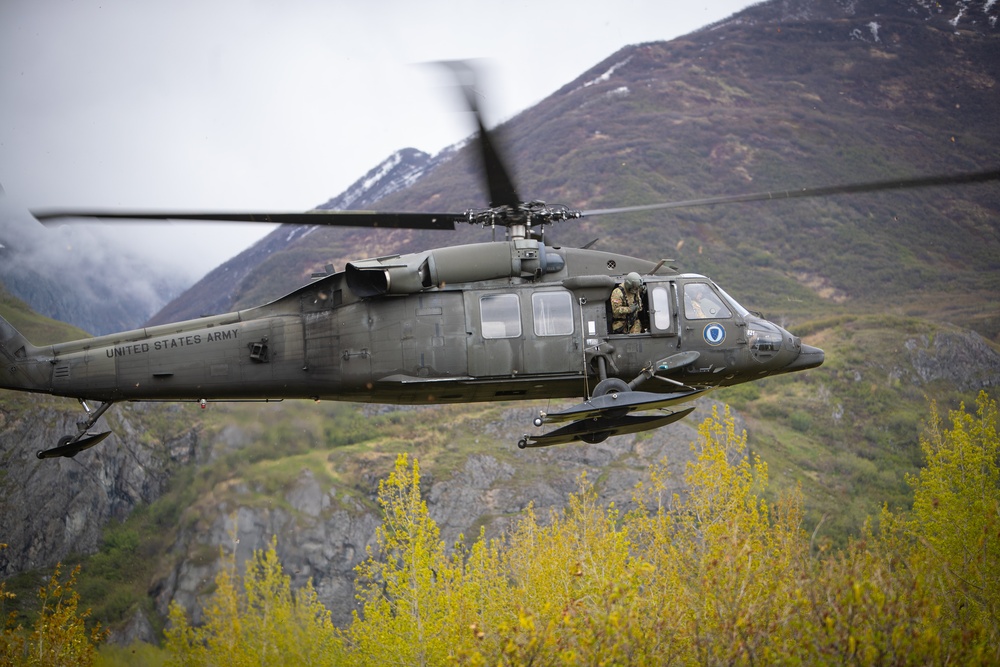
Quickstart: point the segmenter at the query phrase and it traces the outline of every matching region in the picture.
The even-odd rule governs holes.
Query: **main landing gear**
[[[84,400],[80,398],[80,402],[87,414],[85,421],[77,422],[78,432],[75,436],[69,435],[60,438],[56,447],[44,450],[39,450],[36,454],[37,458],[41,459],[61,457],[73,457],[80,452],[96,445],[105,439],[112,431],[90,433],[89,430],[113,403],[113,401],[102,402],[98,408],[92,411]]]
[[[631,383],[615,377],[606,377],[604,357],[597,358],[599,375],[603,378],[596,386],[591,397],[582,403],[556,413],[540,413],[532,422],[537,428],[546,423],[572,422],[567,425],[536,437],[525,433],[517,443],[518,448],[540,447],[577,441],[594,444],[602,442],[610,437],[653,429],[678,421],[692,412],[694,408],[674,409],[678,405],[692,401],[711,391],[711,387],[692,387],[666,376],[694,362],[700,355],[696,350],[674,354],[647,366]],[[639,391],[635,388],[652,377],[676,386],[677,391],[666,393]],[[658,414],[646,415],[635,415],[631,413],[656,410]]]

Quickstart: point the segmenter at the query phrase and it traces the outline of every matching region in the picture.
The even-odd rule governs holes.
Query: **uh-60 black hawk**
[[[557,412],[540,412],[533,425],[564,424],[542,434],[524,434],[517,443],[522,449],[579,441],[595,443],[612,436],[657,428],[681,419],[694,409],[684,405],[716,388],[817,367],[824,362],[824,352],[747,309],[705,276],[679,272],[665,260],[651,261],[591,249],[547,246],[537,232],[550,223],[589,216],[726,203],[998,180],[1000,171],[753,194],[580,212],[521,199],[480,116],[471,84],[461,87],[476,119],[490,207],[457,213],[419,213],[312,211],[307,213],[185,213],[129,211],[35,211],[41,221],[66,218],[201,220],[453,230],[458,222],[505,228],[506,240],[439,248],[422,252],[355,261],[266,305],[219,315],[41,347],[33,345],[0,317],[0,387],[80,399],[87,413],[75,434],[64,436],[54,448],[37,452],[38,458],[73,456],[103,440],[110,432],[90,432],[104,412],[118,401],[210,401],[301,398],[399,404],[459,403],[502,400],[583,398],[582,402]],[[636,286],[623,297],[612,292],[625,282]]]

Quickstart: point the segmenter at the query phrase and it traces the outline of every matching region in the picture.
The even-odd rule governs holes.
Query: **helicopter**
[[[715,389],[819,367],[825,352],[743,306],[707,276],[682,272],[669,259],[649,260],[591,249],[547,245],[539,232],[548,225],[585,217],[711,205],[1000,180],[1000,170],[730,196],[584,211],[521,198],[479,110],[471,69],[460,63],[452,64],[466,102],[475,119],[490,206],[449,213],[314,210],[300,213],[55,210],[31,212],[42,223],[71,219],[240,221],[292,224],[454,230],[459,223],[504,229],[505,239],[353,261],[267,304],[233,312],[45,346],[36,346],[0,317],[0,388],[77,398],[85,413],[75,433],[63,436],[54,447],[36,452],[37,458],[72,457],[104,440],[111,431],[91,431],[110,406],[122,401],[224,401],[304,399],[401,404],[436,404],[518,400],[583,399],[555,412],[540,411],[532,421],[535,428],[555,425],[551,431],[521,435],[519,449],[575,442],[598,443],[610,437],[664,427],[692,413],[690,403]],[[630,307],[624,318],[612,304],[624,296]]]

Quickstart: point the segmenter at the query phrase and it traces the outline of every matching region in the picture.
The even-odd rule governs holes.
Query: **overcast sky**
[[[489,59],[486,117],[492,125],[532,105],[627,44],[670,39],[726,17],[753,3],[748,0],[497,0],[482,2],[475,0],[231,0],[0,0],[0,180],[10,205],[37,208],[60,206],[234,210],[306,210],[336,195],[395,150],[409,146],[433,153],[469,135],[473,129],[442,74],[419,63],[464,58]],[[172,225],[166,233],[132,225],[102,232],[129,239],[185,265],[197,277],[241,251],[269,230],[257,227]]]

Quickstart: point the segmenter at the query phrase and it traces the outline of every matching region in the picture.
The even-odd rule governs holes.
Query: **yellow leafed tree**
[[[79,612],[79,596],[75,589],[79,566],[73,569],[65,580],[61,580],[61,565],[57,564],[52,575],[38,593],[40,609],[30,633],[20,626],[12,623],[13,613],[9,619],[0,639],[0,666],[14,665],[48,667],[71,666],[75,667],[93,664],[96,645],[106,637],[106,632],[102,632],[99,623],[88,631],[86,623],[90,610]],[[0,583],[0,601],[14,597]]]
[[[936,408],[921,444],[927,462],[917,476],[908,479],[915,490],[912,516],[906,525],[925,564],[934,569],[930,576],[940,587],[941,599],[948,602],[946,613],[955,622],[966,626],[973,624],[988,628],[993,641],[1000,641],[1000,468],[1000,441],[997,404],[982,391],[978,397],[976,414],[967,413],[964,406],[950,413],[951,429],[943,429]]]
[[[320,603],[311,583],[292,593],[289,577],[283,573],[276,551],[276,539],[266,551],[255,551],[242,577],[238,576],[234,555],[224,556],[224,566],[215,579],[216,588],[204,610],[204,623],[196,628],[190,625],[183,610],[176,602],[171,604],[169,619],[170,626],[165,632],[167,649],[173,664],[189,667],[216,665],[244,666],[267,664],[292,664],[316,667],[341,664],[341,646],[328,610]]]
[[[435,521],[430,518],[427,507],[420,494],[419,465],[415,462],[410,466],[405,454],[397,458],[394,472],[379,484],[378,500],[385,516],[376,533],[376,549],[369,549],[369,557],[357,568],[358,598],[362,605],[362,616],[357,615],[346,633],[347,643],[359,664],[396,664],[417,665],[442,664],[460,645],[474,619],[465,598],[468,591],[464,587],[465,566],[462,550],[448,556]]]

